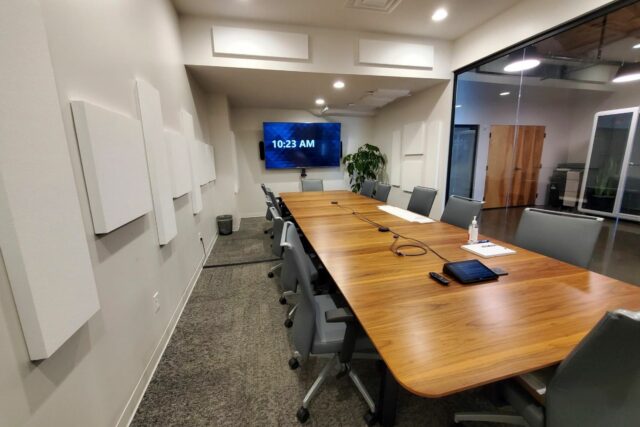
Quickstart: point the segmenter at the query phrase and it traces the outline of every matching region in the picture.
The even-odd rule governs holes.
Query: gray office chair
[[[280,244],[284,222],[284,221],[276,209],[272,206],[268,207],[269,213],[272,218],[272,225],[273,240],[271,244],[272,254],[276,257],[282,259],[283,253],[283,249]],[[282,268],[282,262],[269,269],[271,270],[267,273],[269,278],[273,278],[276,271]]]
[[[375,191],[373,198],[375,199],[386,203],[387,200],[391,189],[391,185],[381,183],[377,183]]]
[[[524,376],[501,383],[500,388],[504,397],[518,414],[459,413],[454,416],[454,422],[471,421],[497,422],[534,427],[572,427],[635,426],[640,425],[640,353],[640,312],[619,310],[606,313],[600,321],[555,370],[551,370],[547,380],[540,375],[535,382]]]
[[[592,254],[603,224],[603,218],[531,208],[526,208],[521,217],[515,237],[515,244],[529,250],[572,264],[586,268],[591,260]]]
[[[324,191],[323,188],[323,181],[319,179],[304,179],[301,181],[302,187],[302,192],[317,191]]]
[[[307,257],[297,232],[292,222],[286,222],[283,230],[282,243],[286,253],[292,256],[301,293],[293,327],[293,341],[295,349],[294,357],[289,360],[290,369],[297,369],[301,361],[305,361],[310,356],[332,355],[304,397],[302,404],[296,415],[301,424],[309,418],[309,404],[328,376],[332,368],[338,366],[341,370],[339,376],[348,374],[368,405],[371,414],[375,414],[375,404],[357,375],[351,367],[350,363],[354,352],[365,352],[376,353],[365,334],[359,334],[357,321],[348,308],[338,308],[330,294],[314,295],[308,268]]]
[[[427,187],[418,186],[414,187],[414,188],[408,204],[407,209],[408,210],[421,215],[425,216],[429,216],[431,209],[438,191],[439,190]]]
[[[376,181],[367,179],[365,179],[365,180],[362,184],[359,194],[368,197],[372,197],[376,185]]]
[[[271,213],[269,208],[273,205],[272,204],[268,196],[268,191],[271,191],[265,185],[264,183],[261,183],[261,188],[265,196],[265,200],[267,208],[265,216],[266,221],[272,221],[272,218]],[[269,234],[267,233],[272,232],[272,228],[268,228],[268,229],[263,230],[264,234]]]
[[[459,196],[452,195],[449,198],[441,218],[441,222],[445,222],[465,229],[471,224],[474,216],[479,217],[483,202],[470,199]]]

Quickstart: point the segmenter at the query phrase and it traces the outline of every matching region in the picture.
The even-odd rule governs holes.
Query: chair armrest
[[[325,314],[326,321],[329,323],[348,322],[353,322],[356,320],[354,315],[349,308],[345,307],[343,308],[339,308],[327,311]]]

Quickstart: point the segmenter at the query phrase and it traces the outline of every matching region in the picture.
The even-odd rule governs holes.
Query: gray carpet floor
[[[238,231],[226,236],[220,236],[209,256],[204,266],[214,266],[235,263],[256,262],[274,259],[274,256],[271,251],[271,240],[266,233],[264,235],[264,230],[270,228],[270,224],[262,218],[246,218],[241,220],[241,225]]]
[[[267,279],[267,273],[273,262],[250,264],[204,269],[131,425],[133,426],[299,426],[295,416],[304,395],[327,359],[311,359],[295,372],[288,368],[287,361],[293,351],[288,329],[283,327],[287,307],[278,304],[279,291],[277,278]],[[495,409],[481,390],[475,390],[440,399],[422,399],[401,389],[398,406],[397,426],[450,426],[454,411],[485,410]],[[309,426],[365,426],[361,416],[367,411],[366,405],[348,378],[338,379],[331,377],[311,404]],[[263,248],[269,246],[271,240],[261,231],[269,225],[262,219],[243,220],[240,232],[218,238],[214,254],[219,247],[237,254],[245,253],[247,241],[262,241]],[[374,397],[378,391],[379,375],[374,361],[360,359],[352,364]],[[259,246],[256,242],[246,257],[257,256]],[[485,423],[473,423],[479,427]]]

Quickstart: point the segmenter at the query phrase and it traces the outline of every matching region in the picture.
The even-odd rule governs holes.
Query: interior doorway
[[[537,194],[539,172],[542,165],[541,160],[545,137],[545,126],[529,125],[491,125],[488,159],[487,164],[484,195],[485,209],[513,206],[530,206],[535,205]]]

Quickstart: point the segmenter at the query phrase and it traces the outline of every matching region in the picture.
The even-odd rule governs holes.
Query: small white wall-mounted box
[[[151,211],[152,204],[143,135],[140,121],[102,108],[84,101],[72,101],[73,115],[90,205],[95,234],[107,233]]]

